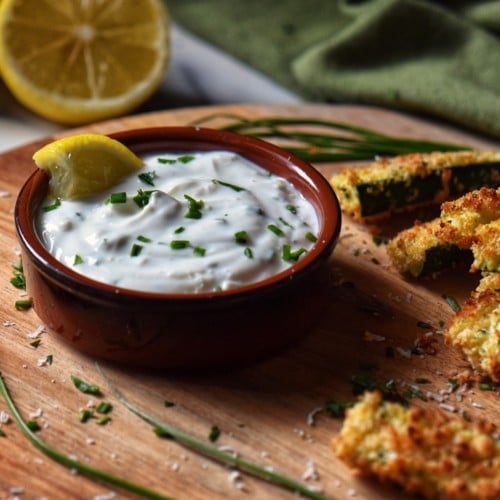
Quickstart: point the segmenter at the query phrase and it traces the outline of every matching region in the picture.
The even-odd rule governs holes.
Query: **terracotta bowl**
[[[48,190],[48,177],[39,169],[29,178],[19,193],[15,211],[15,222],[21,245],[28,294],[32,297],[34,310],[47,327],[76,349],[91,356],[135,367],[192,370],[240,366],[271,356],[292,345],[312,328],[321,312],[329,274],[328,262],[340,232],[341,216],[337,198],[325,178],[309,164],[266,142],[233,133],[190,127],[161,127],[126,131],[110,135],[140,155],[156,151],[185,151],[228,150],[238,153],[273,173],[289,180],[313,205],[319,221],[318,240],[311,250],[288,269],[268,279],[232,290],[214,293],[185,294],[133,291],[97,282],[74,272],[51,256],[39,240],[34,227],[35,216]]]

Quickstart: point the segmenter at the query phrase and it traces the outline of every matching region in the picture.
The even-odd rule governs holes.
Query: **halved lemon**
[[[69,199],[83,198],[103,191],[110,188],[125,177],[142,168],[143,164],[142,160],[123,144],[116,140],[104,135],[88,133],[90,134],[80,134],[59,139],[44,146],[34,154],[33,159],[38,167],[46,172],[49,176],[50,193],[54,198]]]
[[[126,113],[145,101],[159,86],[165,75],[169,56],[169,31],[168,16],[163,0],[3,0],[0,4],[0,72],[7,86],[17,99],[31,110],[49,119],[66,124],[81,124],[112,117]]]

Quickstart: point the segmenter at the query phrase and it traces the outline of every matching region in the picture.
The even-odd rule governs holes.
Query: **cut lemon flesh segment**
[[[106,136],[97,134],[79,134],[57,140],[44,146],[33,155],[33,159],[38,167],[50,176],[49,186],[50,193],[54,198],[69,199],[83,198],[107,190],[125,177],[142,168],[144,162],[124,145],[118,141]]]
[[[69,124],[82,124],[126,113],[147,99],[159,86],[165,75],[169,54],[169,32],[168,17],[163,0],[2,0],[0,4],[0,71],[7,86],[20,102],[33,111],[52,120]]]

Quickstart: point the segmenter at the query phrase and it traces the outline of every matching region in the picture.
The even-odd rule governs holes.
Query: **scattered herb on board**
[[[308,118],[269,117],[265,118],[249,119],[233,114],[224,114],[220,113],[206,116],[194,121],[193,126],[216,121],[221,122],[225,125],[216,126],[221,130],[227,130],[273,142],[279,145],[284,149],[304,160],[315,162],[334,162],[338,161],[372,159],[378,155],[390,156],[411,153],[426,153],[434,151],[450,151],[469,150],[470,148],[455,144],[395,137],[379,133],[371,129],[342,122]]]
[[[26,290],[26,279],[24,273],[23,267],[22,260],[17,261],[19,262],[12,264],[13,271],[13,275],[11,279],[10,278],[10,283],[16,288]]]
[[[41,440],[30,427],[29,422],[25,422],[11,397],[3,377],[0,372],[0,392],[4,398],[13,418],[23,433],[29,440],[32,444],[48,457],[72,470],[74,470],[91,479],[121,488],[140,497],[157,500],[170,500],[171,497],[165,496],[146,488],[98,469],[94,468],[71,457],[66,454],[51,447]]]
[[[90,384],[87,383],[75,376],[71,375],[70,377],[75,387],[81,392],[86,394],[90,394],[98,396],[102,395],[100,388],[96,385]]]
[[[96,367],[111,391],[121,404],[137,416],[150,424],[158,436],[172,439],[179,443],[204,456],[233,467],[238,470],[247,473],[298,494],[316,500],[326,500],[326,496],[320,493],[313,491],[306,486],[301,484],[294,480],[277,473],[262,466],[253,463],[223,451],[196,438],[186,434],[146,413],[141,409],[127,400],[96,363]]]
[[[208,437],[211,442],[216,442],[219,437],[221,433],[221,432],[218,426],[214,425],[215,426],[212,426]]]
[[[15,302],[15,308],[20,311],[25,311],[31,309],[32,305],[32,298],[28,298],[24,299],[20,299],[16,301]]]
[[[324,408],[332,417],[337,418],[343,418],[346,410],[354,405],[353,401],[342,402],[337,400],[330,400],[325,403]]]
[[[455,313],[461,310],[460,306],[457,301],[453,296],[448,295],[444,295],[443,297],[446,301],[450,307]]]
[[[6,437],[6,433],[0,428],[0,437]]]

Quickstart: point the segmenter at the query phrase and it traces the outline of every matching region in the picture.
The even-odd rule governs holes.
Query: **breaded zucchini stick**
[[[445,341],[449,344],[461,348],[473,368],[481,374],[489,377],[495,382],[500,383],[500,273],[491,273],[484,277],[476,290],[452,319],[445,335]]]
[[[500,189],[482,188],[466,194],[458,199],[442,204],[440,217],[429,222],[423,223],[417,223],[412,227],[401,232],[387,244],[387,251],[392,261],[399,271],[416,277],[438,271],[449,266],[463,256],[463,249],[468,251],[473,247],[473,251],[478,257],[473,269],[477,269],[493,271],[498,268],[498,252],[495,256],[495,248],[499,247],[495,234],[495,225],[490,231],[480,232],[480,236],[475,236],[477,231],[485,225],[500,218]],[[489,249],[481,247],[487,244]]]
[[[441,412],[424,410],[416,407],[408,408],[396,403],[384,401],[378,392],[366,392],[358,403],[348,410],[341,432],[332,442],[334,451],[338,457],[364,474],[376,476],[379,480],[400,484],[407,492],[421,494],[424,498],[457,499],[500,499],[500,441],[494,437],[494,427],[486,423],[472,424],[461,419],[448,417]]]
[[[348,213],[358,220],[371,220],[387,216],[395,212],[432,204],[438,204],[483,186],[496,187],[500,186],[500,152],[490,151],[465,151],[463,152],[441,152],[401,155],[391,159],[383,158],[365,167],[345,169],[331,178],[330,182],[336,193],[343,211]]]

